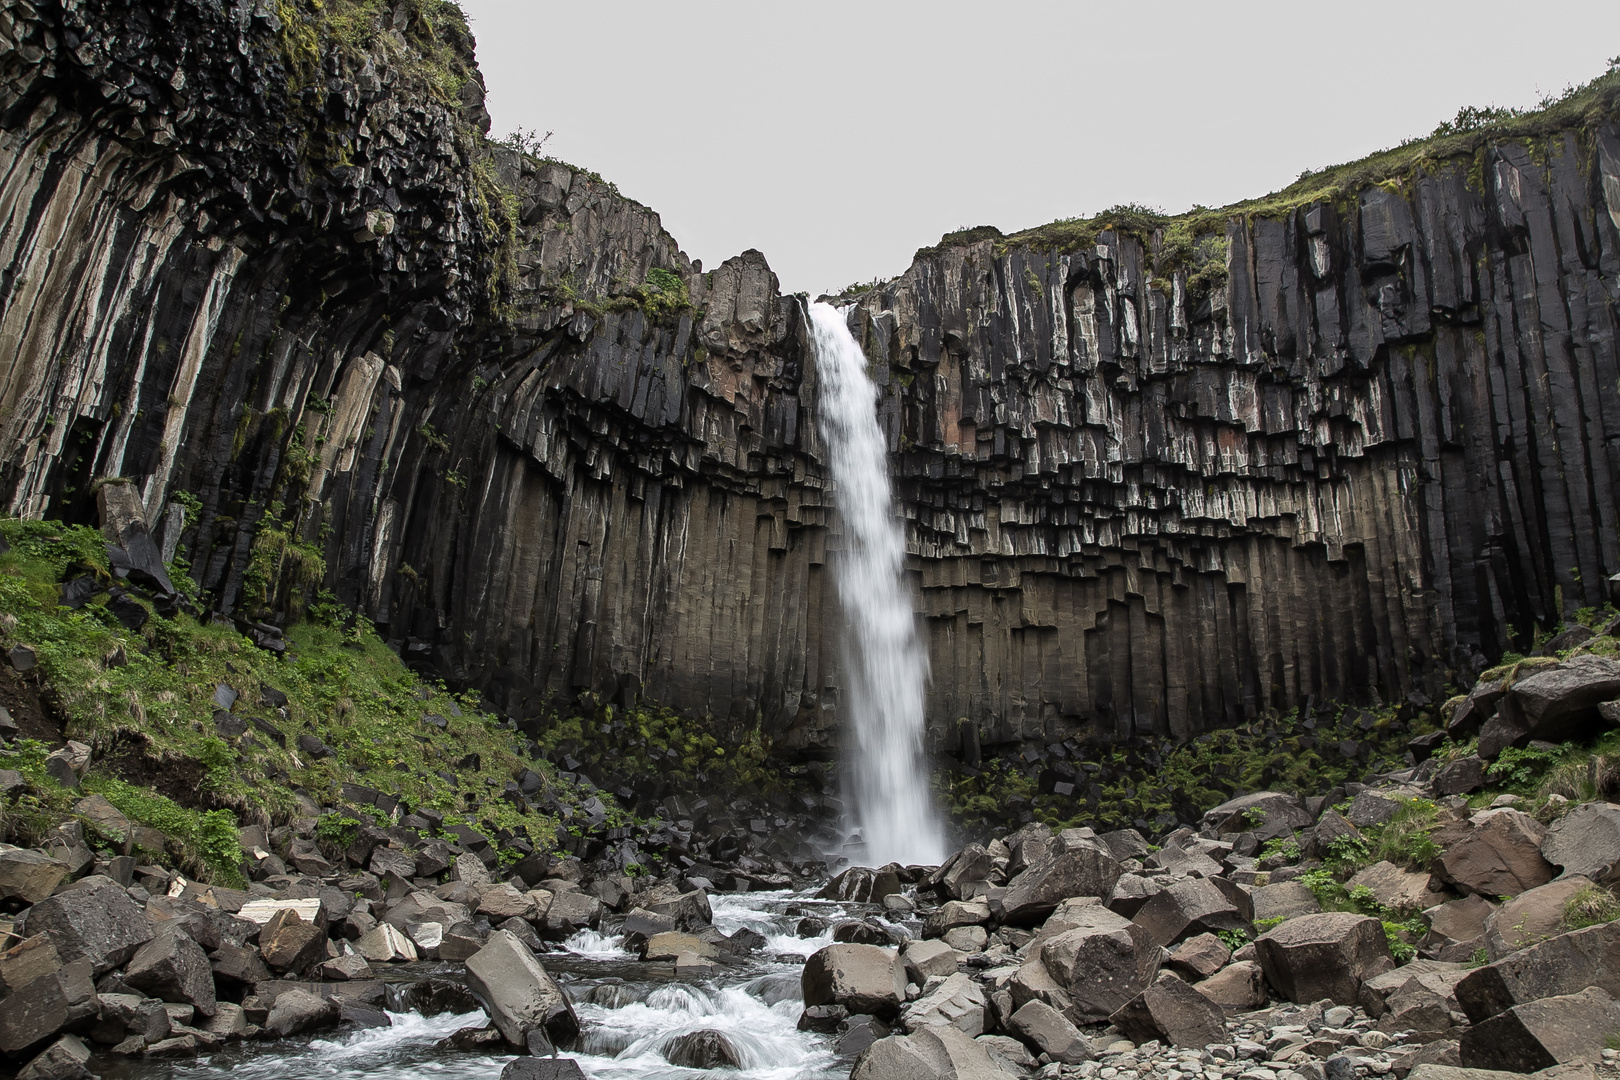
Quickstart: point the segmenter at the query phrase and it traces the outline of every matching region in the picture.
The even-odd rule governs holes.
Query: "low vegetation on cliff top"
[[[1534,109],[1465,107],[1427,136],[1415,138],[1355,161],[1302,173],[1293,184],[1270,194],[1221,207],[1196,206],[1180,215],[1136,204],[1118,205],[1088,217],[1068,218],[1005,235],[993,226],[968,227],[945,234],[937,244],[917,250],[914,260],[933,256],[945,248],[992,240],[997,257],[1019,248],[1041,251],[1079,251],[1093,246],[1109,230],[1139,238],[1152,252],[1154,273],[1165,275],[1182,267],[1201,278],[1188,284],[1218,284],[1225,277],[1225,228],[1230,219],[1280,218],[1298,209],[1320,203],[1344,204],[1366,188],[1382,185],[1404,190],[1417,178],[1469,160],[1469,185],[1483,191],[1483,154],[1488,147],[1512,141],[1523,142],[1537,161],[1547,156],[1546,139],[1562,132],[1585,133],[1620,112],[1620,57],[1615,57],[1603,76],[1545,99]]]

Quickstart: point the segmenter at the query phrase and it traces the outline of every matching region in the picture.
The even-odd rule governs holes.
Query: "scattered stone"
[[[1267,1000],[1263,970],[1256,961],[1236,961],[1195,985],[1194,989],[1225,1010],[1233,1012],[1244,1012],[1263,1007]]]
[[[550,1058],[520,1057],[507,1064],[500,1075],[500,1080],[587,1080],[586,1075],[573,1058]]]
[[[1065,839],[1078,830],[1067,830],[1050,851],[1009,882],[1002,900],[1003,922],[1016,926],[1032,925],[1042,920],[1064,900],[1071,897],[1108,897],[1121,873],[1120,865],[1101,845],[1092,840],[1080,838]]]
[[[1044,942],[1038,962],[1044,970],[1033,975],[1049,977],[1064,991],[1079,1016],[1104,1018],[1147,989],[1158,973],[1161,951],[1143,927],[1101,907],[1074,910],[1068,915],[1074,925]]]
[[[986,999],[980,987],[967,974],[957,973],[944,978],[902,1009],[899,1024],[906,1032],[913,1032],[928,1026],[952,1025],[970,1036],[982,1035],[987,1029]]]
[[[27,1064],[17,1075],[18,1080],[90,1080],[93,1076],[87,1067],[92,1052],[76,1035],[63,1035]]]
[[[144,912],[123,888],[107,878],[86,878],[70,891],[59,893],[35,904],[25,914],[20,927],[29,935],[50,931],[57,950],[65,963],[83,957],[90,960],[97,976],[122,966],[155,934]]]
[[[276,995],[263,1026],[267,1033],[277,1037],[285,1037],[302,1032],[333,1027],[339,1023],[340,1010],[337,1004],[302,989],[293,989]]]
[[[1464,822],[1443,826],[1432,834],[1433,841],[1444,849],[1436,868],[1444,879],[1463,891],[1489,898],[1515,895],[1545,883],[1553,877],[1553,867],[1542,857],[1540,849],[1546,830],[1539,822],[1518,810],[1504,808],[1481,811]]]
[[[0,900],[18,900],[27,905],[37,904],[51,895],[68,874],[68,865],[32,849],[10,848],[0,851]]]
[[[1232,952],[1215,934],[1205,933],[1184,941],[1170,954],[1169,963],[1171,970],[1182,976],[1189,982],[1196,982],[1215,974],[1230,962]]]

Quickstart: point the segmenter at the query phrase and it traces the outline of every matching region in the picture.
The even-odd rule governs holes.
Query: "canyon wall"
[[[93,520],[97,479],[134,479],[165,545],[186,559],[211,611],[248,620],[287,618],[327,591],[376,622],[412,662],[477,686],[519,718],[576,698],[667,704],[735,731],[759,726],[785,750],[820,755],[838,742],[840,619],[832,583],[842,539],[815,426],[816,382],[800,298],[782,296],[762,254],[749,251],[707,272],[690,262],[652,213],[591,173],[491,144],[466,26],[439,0],[360,5],[56,3],[0,0],[0,432],[0,494],[9,513]],[[933,667],[929,720],[936,745],[1193,732],[1311,699],[1419,701],[1579,607],[1604,602],[1604,577],[1620,570],[1615,501],[1620,482],[1620,109],[1609,86],[1593,120],[1528,139],[1479,139],[1390,179],[1219,219],[1187,254],[1169,222],[947,238],[896,280],[846,299],[877,378]]]

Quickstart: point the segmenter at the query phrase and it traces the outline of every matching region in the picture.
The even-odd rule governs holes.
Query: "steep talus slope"
[[[836,742],[841,633],[827,566],[843,540],[824,487],[802,310],[753,251],[706,272],[689,261],[652,213],[592,174],[489,143],[466,25],[443,0],[65,5],[6,0],[0,105],[0,491],[12,513],[92,520],[96,478],[133,478],[160,533],[224,614],[287,617],[326,589],[373,619],[416,664],[477,685],[518,718],[589,691],[603,700],[652,700],[813,753]],[[1352,177],[1271,204],[1183,218],[1071,223],[1012,237],[969,234],[922,253],[903,277],[855,297],[851,317],[878,374],[933,658],[930,717],[936,742],[1022,739],[1198,730],[1313,696],[1351,699],[1428,693],[1575,608],[1601,602],[1604,577],[1620,569],[1614,520],[1620,409],[1615,341],[1620,164],[1613,86],[1603,83],[1581,111],[1523,138],[1479,133],[1387,176]]]

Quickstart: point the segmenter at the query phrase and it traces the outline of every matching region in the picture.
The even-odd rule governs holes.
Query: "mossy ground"
[[[541,851],[555,848],[558,824],[591,794],[556,778],[549,766],[522,755],[517,734],[477,707],[476,694],[458,695],[411,672],[362,620],[351,622],[317,607],[327,621],[307,621],[288,628],[285,657],[258,648],[229,625],[203,623],[187,614],[150,617],[138,633],[129,631],[109,612],[104,592],[78,611],[60,606],[60,581],[89,573],[111,585],[102,537],[96,530],[51,522],[2,520],[0,532],[10,549],[0,556],[0,648],[26,645],[37,651],[38,667],[28,676],[63,727],[62,736],[92,745],[96,755],[84,788],[103,792],[137,821],[170,833],[183,847],[206,851],[211,810],[245,821],[280,821],[341,800],[341,783],[362,784],[445,813],[447,822],[524,836]],[[0,767],[24,769],[44,794],[9,822],[17,840],[70,810],[72,801],[38,770],[43,750],[36,745],[18,751]],[[251,725],[246,736],[227,740],[217,732],[215,692],[222,683],[238,692],[234,715],[260,718],[283,732],[285,747]],[[547,777],[548,812],[503,797],[505,784],[527,768]],[[142,790],[162,775],[193,778],[192,787],[150,792],[150,805],[141,804],[123,782]],[[314,735],[336,753],[319,759],[297,747],[302,734]],[[260,701],[263,686],[287,695],[286,718]],[[234,863],[193,857],[193,861],[230,877]],[[608,799],[610,827],[630,824],[630,816]],[[424,722],[424,714],[445,718],[445,728]]]

